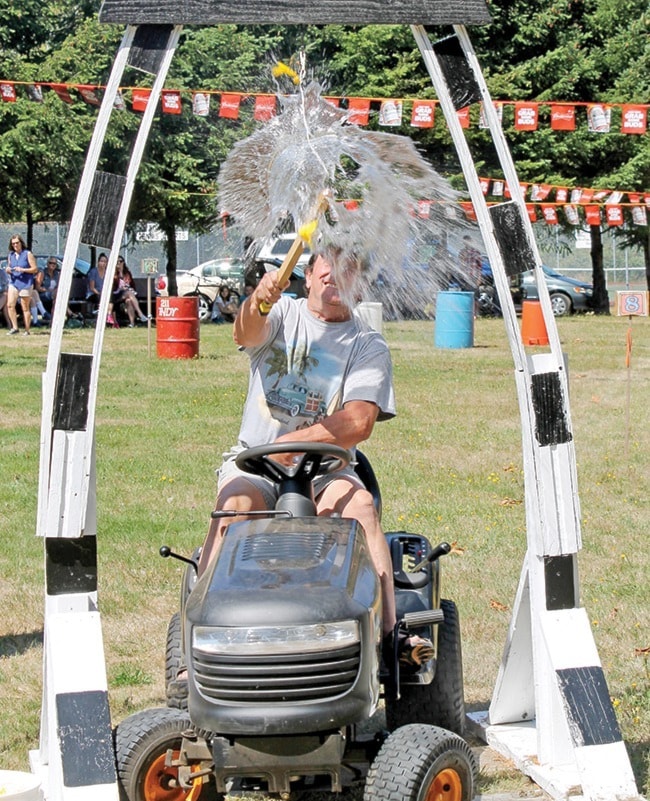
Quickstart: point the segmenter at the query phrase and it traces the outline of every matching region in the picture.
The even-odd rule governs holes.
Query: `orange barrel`
[[[549,341],[541,305],[538,300],[524,300],[522,308],[522,330],[521,328],[522,341],[524,345],[548,345]]]
[[[156,305],[157,354],[159,358],[193,358],[198,356],[200,326],[198,312],[199,296],[187,297],[157,297]]]

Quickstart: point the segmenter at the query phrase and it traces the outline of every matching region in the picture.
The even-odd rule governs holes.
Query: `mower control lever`
[[[432,563],[442,556],[448,554],[451,550],[451,546],[446,542],[442,542],[434,548],[430,554],[423,560],[416,565],[410,572],[416,572],[420,570],[429,563]]]
[[[166,545],[162,545],[159,550],[160,556],[164,558],[172,557],[187,564],[191,565],[194,569],[198,576],[198,563],[193,560],[180,555],[172,551],[170,547]]]

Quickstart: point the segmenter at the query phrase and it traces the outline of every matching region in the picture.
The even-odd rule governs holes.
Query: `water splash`
[[[289,96],[280,97],[281,113],[236,145],[222,165],[219,177],[219,207],[228,211],[244,235],[259,241],[271,236],[280,223],[290,221],[293,231],[309,225],[313,229],[312,240],[315,251],[339,251],[356,256],[363,269],[354,274],[335,263],[337,282],[350,306],[359,299],[379,298],[387,308],[388,316],[402,317],[406,308],[421,309],[425,316],[438,290],[448,286],[450,276],[463,271],[447,244],[460,240],[468,231],[468,224],[457,206],[458,194],[429,164],[408,137],[365,130],[349,122],[349,114],[322,98],[322,87],[311,81]],[[426,201],[428,215],[417,214],[421,201]],[[325,211],[317,211],[324,195],[328,200]]]

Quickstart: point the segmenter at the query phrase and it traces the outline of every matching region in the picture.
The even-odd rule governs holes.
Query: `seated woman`
[[[234,322],[238,309],[239,304],[237,296],[225,283],[220,288],[214,302],[212,314],[212,321],[216,323]]]
[[[111,299],[114,308],[120,303],[124,303],[125,309],[129,319],[129,328],[134,327],[136,318],[142,323],[147,323],[148,319],[143,313],[139,305],[135,288],[133,277],[123,257],[119,256],[117,260]]]

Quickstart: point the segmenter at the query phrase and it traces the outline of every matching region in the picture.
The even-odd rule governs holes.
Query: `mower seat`
[[[356,463],[354,467],[356,473],[372,496],[374,505],[379,519],[381,521],[382,509],[382,502],[380,489],[373,469],[368,458],[358,449],[356,451]]]

